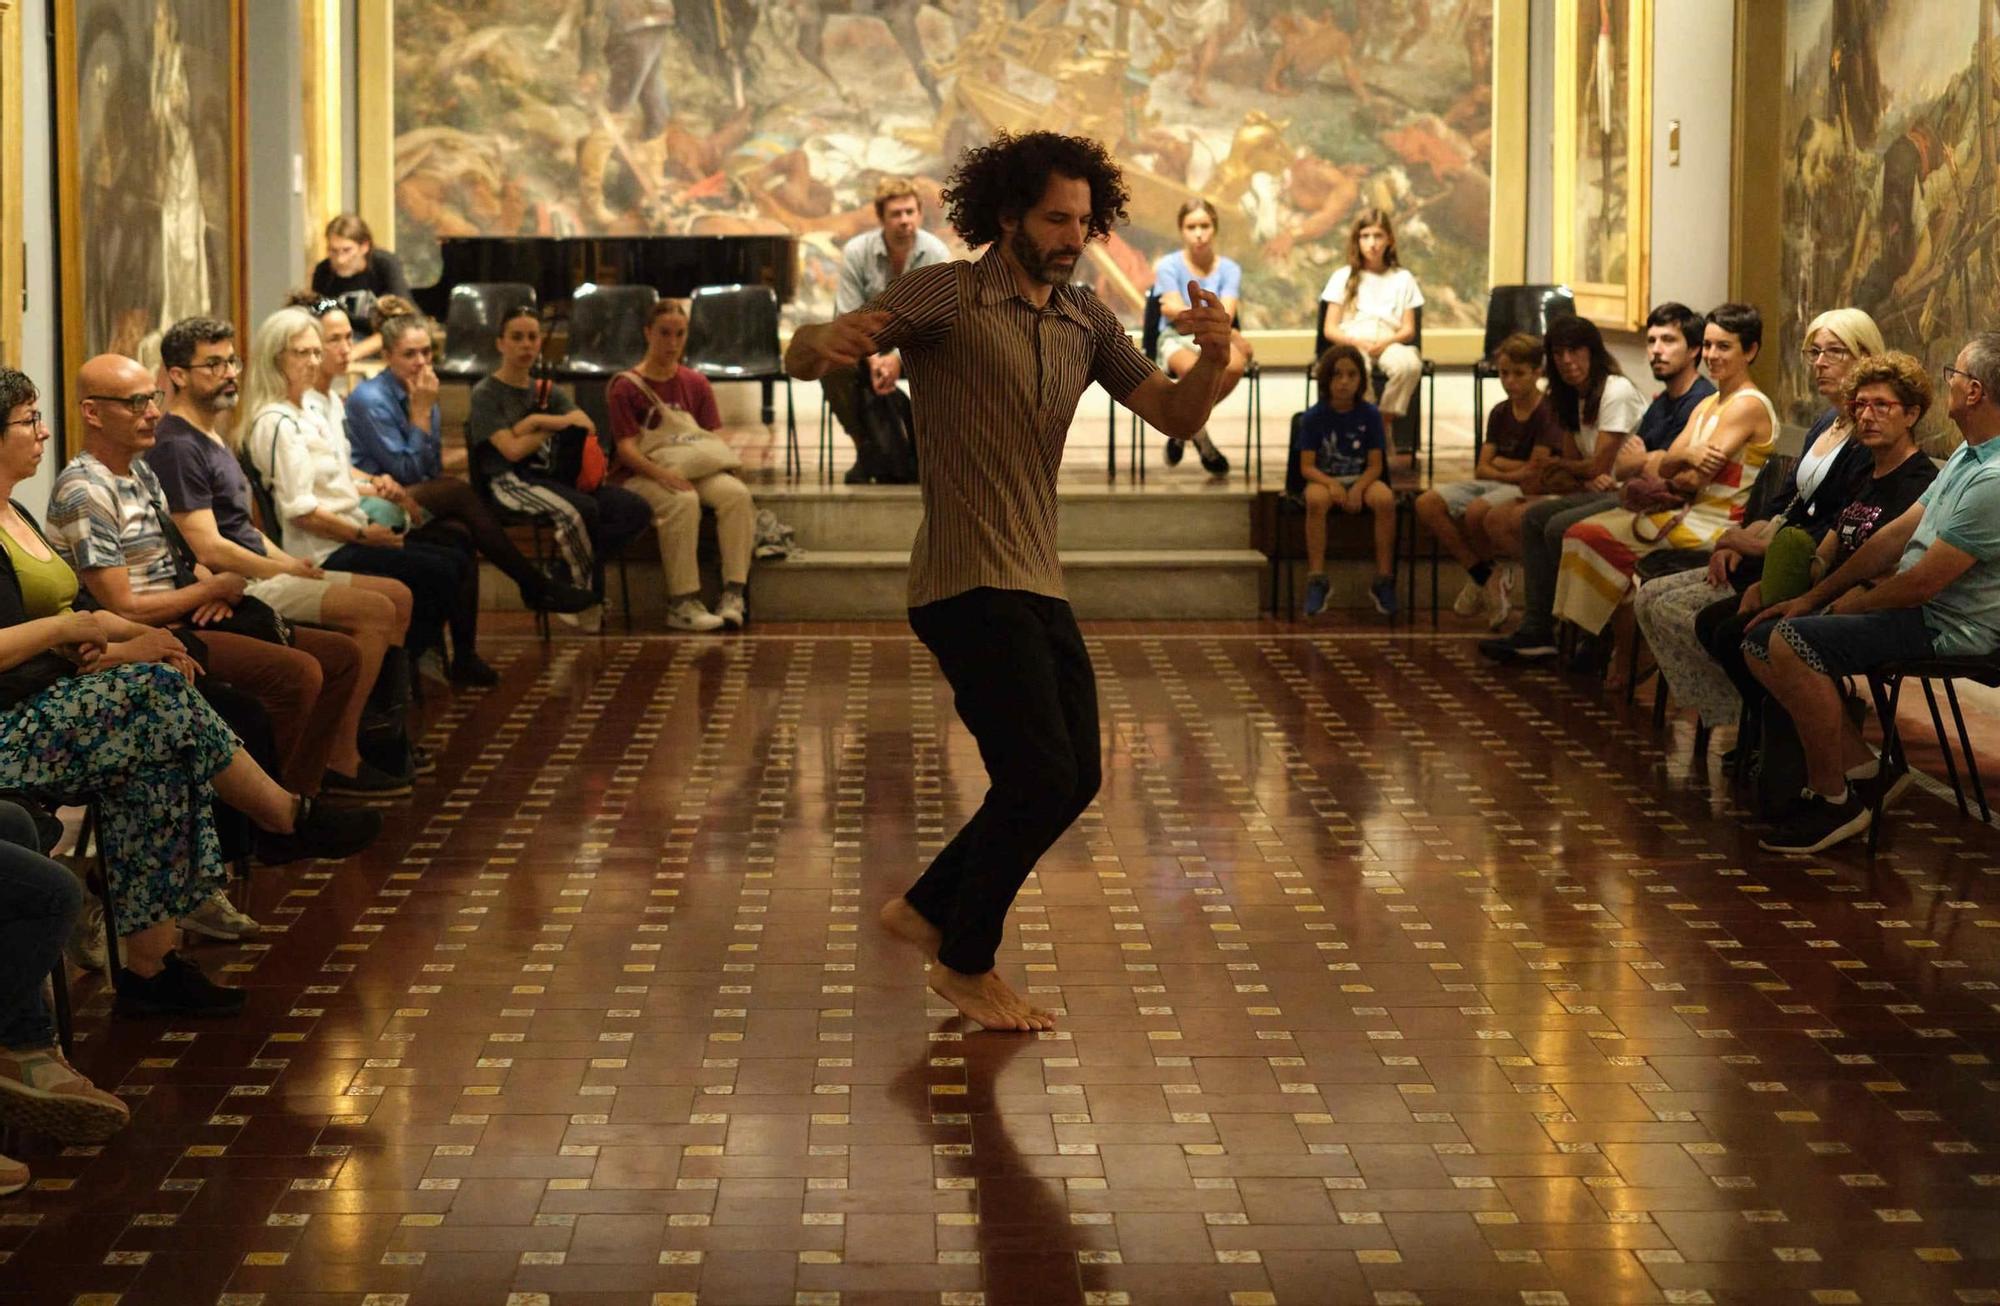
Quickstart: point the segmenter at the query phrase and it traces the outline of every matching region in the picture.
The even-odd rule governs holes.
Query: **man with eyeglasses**
[[[1943,370],[1948,413],[1965,440],[1913,507],[1878,528],[1850,558],[1798,599],[1766,609],[1751,626],[1743,647],[1752,671],[1788,712],[1797,728],[1807,764],[1808,787],[1795,811],[1759,846],[1781,852],[1817,852],[1869,828],[1874,805],[1847,782],[1849,768],[1865,767],[1873,757],[1842,711],[1840,681],[1881,665],[1937,656],[1987,656],[2000,649],[2000,330],[1977,334]],[[1887,795],[1898,778],[1880,771],[1870,795]]]

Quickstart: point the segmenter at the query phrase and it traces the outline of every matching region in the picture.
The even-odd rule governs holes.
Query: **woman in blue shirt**
[[[1216,252],[1215,243],[1219,222],[1215,209],[1205,199],[1195,198],[1181,205],[1177,219],[1184,249],[1164,255],[1155,265],[1156,278],[1152,293],[1159,297],[1162,321],[1156,361],[1177,380],[1193,367],[1200,355],[1193,341],[1173,331],[1171,320],[1192,305],[1187,286],[1194,280],[1218,296],[1234,319],[1238,313],[1242,276],[1240,264]],[[1246,371],[1253,355],[1240,329],[1232,332],[1230,357],[1216,403],[1231,393]],[[1229,461],[1216,449],[1205,427],[1192,438],[1204,468],[1212,477],[1228,476]],[[1168,465],[1177,465],[1183,457],[1186,441],[1168,437],[1165,454]]]

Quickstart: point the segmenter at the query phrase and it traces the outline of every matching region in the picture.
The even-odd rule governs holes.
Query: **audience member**
[[[165,631],[134,624],[108,612],[73,612],[77,578],[10,493],[38,469],[48,432],[35,405],[39,392],[22,373],[0,367],[0,591],[0,790],[96,804],[102,824],[101,848],[124,962],[114,978],[119,1014],[228,1014],[241,1009],[243,992],[215,985],[175,949],[177,923],[221,887],[224,869],[209,807],[218,796],[259,827],[258,855],[272,865],[308,856],[342,858],[364,849],[380,831],[380,815],[369,811],[332,812],[282,788],[249,755],[191,684],[199,669],[182,644]]]
[[[1750,628],[1743,644],[1753,674],[1791,718],[1803,747],[1808,782],[1799,804],[1759,846],[1778,852],[1815,853],[1867,829],[1872,819],[1872,799],[1900,778],[1886,775],[1842,707],[1841,680],[1889,663],[1939,656],[1984,656],[2000,649],[2000,416],[2000,331],[1975,335],[1946,371],[1948,411],[1965,441],[1914,505],[1890,522],[1880,522],[1862,547],[1800,597],[1765,608]],[[1868,420],[1908,410],[1923,391],[1898,367],[1895,381],[1874,378],[1856,391]],[[1866,796],[1850,780],[1868,784]]]
[[[581,612],[599,602],[589,591],[551,577],[522,554],[468,481],[443,476],[440,412],[436,402],[439,382],[432,365],[433,346],[428,322],[407,302],[392,298],[381,302],[384,370],[356,387],[344,406],[353,465],[375,476],[378,493],[393,500],[411,500],[432,518],[454,524],[469,536],[477,550],[518,586],[524,604],[534,610]],[[451,543],[432,522],[411,521],[412,531],[422,531],[435,542]],[[491,671],[474,655],[465,670],[475,673],[473,683],[491,683]]]
[[[1636,433],[1646,452],[1664,452],[1680,434],[1698,403],[1715,392],[1715,384],[1701,374],[1702,344],[1705,322],[1703,316],[1679,302],[1669,301],[1656,306],[1646,318],[1645,337],[1649,371],[1662,386],[1642,415]]]
[[[1695,709],[1703,723],[1713,729],[1737,721],[1743,704],[1738,690],[1756,690],[1740,652],[1743,627],[1751,614],[1740,612],[1740,594],[1758,579],[1769,542],[1785,527],[1802,531],[1817,545],[1831,521],[1869,478],[1870,448],[1848,439],[1852,428],[1845,395],[1847,376],[1858,360],[1882,353],[1880,330],[1862,310],[1847,308],[1823,312],[1808,326],[1805,350],[1819,393],[1830,402],[1807,434],[1803,451],[1776,492],[1763,500],[1759,516],[1722,532],[1706,566],[1676,572],[1642,584],[1633,599],[1636,621],[1678,703]]]
[[[711,383],[679,362],[686,346],[688,321],[683,304],[664,299],[653,307],[646,326],[647,354],[634,368],[614,378],[606,392],[617,453],[617,479],[651,506],[670,600],[666,624],[677,630],[702,632],[741,627],[746,621],[745,595],[755,536],[755,509],[749,488],[722,466],[735,467],[734,457],[721,458],[720,442],[699,439],[722,428]],[[715,510],[723,590],[714,613],[702,603],[697,553],[700,510],[705,506]],[[675,458],[684,449],[689,460]]]
[[[873,203],[879,227],[855,236],[844,245],[836,293],[836,313],[852,313],[884,292],[893,281],[908,271],[950,260],[947,244],[922,226],[922,201],[911,178],[887,175],[877,182]],[[846,474],[847,483],[864,483],[868,470],[859,459],[863,453],[862,394],[871,388],[880,394],[895,386],[901,375],[901,359],[895,350],[865,358],[859,366],[834,369],[821,381],[822,393],[841,426],[857,444],[857,465]]]
[[[1200,354],[1192,340],[1173,329],[1173,320],[1190,309],[1189,283],[1194,282],[1218,295],[1233,321],[1239,316],[1242,275],[1239,263],[1218,253],[1215,242],[1220,228],[1216,209],[1205,199],[1195,198],[1182,204],[1176,218],[1184,248],[1164,255],[1156,262],[1153,294],[1160,299],[1161,323],[1156,362],[1176,380],[1193,368]],[[1216,400],[1218,404],[1231,393],[1247,371],[1252,357],[1250,346],[1240,330],[1232,329],[1230,357]],[[1205,425],[1192,439],[1203,467],[1212,477],[1228,476],[1229,461],[1215,446]],[[1170,466],[1180,464],[1187,441],[1166,437],[1165,460]]]
[[[1394,575],[1395,496],[1386,479],[1386,440],[1382,413],[1360,397],[1366,385],[1366,365],[1360,350],[1347,343],[1331,345],[1315,364],[1314,375],[1320,400],[1298,418],[1293,449],[1304,481],[1305,527],[1308,576],[1304,611],[1307,618],[1319,615],[1326,606],[1331,586],[1325,567],[1328,515],[1336,505],[1347,514],[1373,513],[1376,574],[1369,591],[1373,606],[1383,615],[1394,616],[1397,609]]]
[[[1425,301],[1415,276],[1400,264],[1391,219],[1385,209],[1369,208],[1357,215],[1347,241],[1347,262],[1332,274],[1322,294],[1323,334],[1330,344],[1349,344],[1383,372],[1386,381],[1379,396],[1372,396],[1386,424],[1392,424],[1406,412],[1421,375],[1422,358],[1414,344],[1417,337],[1416,311]],[[1372,386],[1372,369],[1364,372],[1364,384]]]
[[[338,301],[360,338],[354,342],[350,357],[357,362],[374,357],[381,351],[377,303],[388,297],[410,300],[412,292],[400,262],[392,252],[375,248],[368,224],[356,214],[342,213],[329,222],[326,229],[327,255],[313,269],[310,286],[317,295]]]
[[[599,438],[594,422],[560,389],[531,375],[543,345],[540,320],[533,309],[522,306],[499,323],[500,369],[473,387],[466,430],[473,484],[499,506],[548,523],[573,585],[601,598],[603,591],[602,558],[618,551],[647,528],[653,515],[648,504],[630,490],[603,479],[588,491],[558,475],[558,457],[565,445],[595,444]]]
[[[1762,321],[1754,306],[1726,302],[1707,314],[1703,349],[1704,365],[1718,392],[1698,405],[1683,430],[1664,453],[1647,455],[1645,475],[1658,487],[1658,498],[1609,510],[1570,527],[1565,536],[1553,614],[1595,636],[1619,613],[1607,686],[1623,690],[1626,664],[1617,654],[1633,636],[1627,599],[1638,558],[1663,549],[1708,550],[1730,525],[1740,522],[1754,482],[1774,448],[1779,424],[1775,408],[1751,378],[1749,369],[1761,347]]]
[[[44,993],[82,908],[84,893],[77,876],[45,855],[41,833],[33,816],[16,802],[0,801],[0,962],[0,1123],[14,1130],[28,1129],[69,1146],[102,1143],[129,1123],[130,1110],[120,1098],[101,1089],[65,1060]],[[25,1164],[0,1156],[0,1196],[25,1188],[31,1177]]]
[[[1580,479],[1582,489],[1541,499],[1525,506],[1504,505],[1488,514],[1487,530],[1499,554],[1521,557],[1523,567],[1522,624],[1508,637],[1480,641],[1479,652],[1497,661],[1538,660],[1555,656],[1553,609],[1565,532],[1577,523],[1617,505],[1621,466],[1635,471],[1644,454],[1636,433],[1648,405],[1610,354],[1597,327],[1586,319],[1567,315],[1550,323],[1544,342],[1548,400],[1568,437],[1563,455],[1548,461],[1544,474],[1560,472]]]
[[[1505,398],[1489,413],[1472,480],[1439,484],[1419,496],[1414,507],[1419,520],[1469,576],[1452,605],[1457,615],[1472,616],[1486,609],[1496,629],[1506,619],[1511,599],[1512,569],[1497,570],[1485,521],[1492,508],[1543,491],[1543,469],[1565,449],[1563,430],[1538,385],[1545,350],[1539,337],[1518,333],[1505,338],[1495,349],[1494,359]]]

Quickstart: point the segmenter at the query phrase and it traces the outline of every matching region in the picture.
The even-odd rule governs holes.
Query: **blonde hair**
[[[883,218],[887,206],[891,201],[905,198],[916,199],[921,209],[922,201],[912,178],[891,175],[880,178],[876,185],[873,200],[874,210],[878,219]]]
[[[1842,307],[1821,312],[1808,324],[1803,339],[1808,346],[1820,331],[1831,333],[1856,359],[1886,353],[1886,344],[1878,326],[1868,313],[1856,307]]]
[[[319,340],[322,334],[317,320],[306,308],[287,307],[274,312],[261,323],[253,334],[245,363],[241,410],[249,419],[232,423],[227,437],[232,448],[240,452],[242,440],[263,410],[271,405],[289,402],[289,387],[284,376],[281,359],[295,337],[304,332]],[[307,386],[316,385],[316,376]]]

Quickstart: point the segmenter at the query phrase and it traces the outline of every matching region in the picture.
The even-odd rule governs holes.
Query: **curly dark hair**
[[[1052,175],[1088,181],[1092,206],[1086,238],[1101,239],[1127,218],[1128,191],[1119,168],[1102,144],[1089,138],[1039,130],[1016,135],[1002,130],[986,145],[966,150],[941,195],[950,224],[967,245],[975,248],[996,242],[1002,236],[1001,219],[1021,217],[1043,197]]]
[[[234,341],[235,329],[229,322],[206,316],[194,316],[175,322],[163,335],[160,346],[162,361],[166,367],[183,369],[191,367],[198,346]]]

